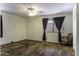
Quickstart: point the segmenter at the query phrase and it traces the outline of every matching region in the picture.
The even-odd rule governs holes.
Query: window
[[[51,32],[57,33],[58,31],[57,27],[56,26],[54,21],[52,20],[48,20],[46,31],[48,33],[53,33]],[[64,23],[62,26],[61,32],[64,32]]]
[[[46,31],[47,32],[54,32],[54,25],[53,20],[48,20]]]

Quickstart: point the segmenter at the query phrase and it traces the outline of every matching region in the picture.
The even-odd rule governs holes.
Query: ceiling
[[[37,9],[35,10],[43,11],[43,13],[37,13],[37,15],[49,15],[58,13],[67,12],[72,12],[73,10],[73,5],[75,4],[71,3],[4,3],[0,4],[1,9],[0,7],[0,9],[3,11],[11,13],[22,16],[27,16],[26,11],[28,7],[31,7]]]

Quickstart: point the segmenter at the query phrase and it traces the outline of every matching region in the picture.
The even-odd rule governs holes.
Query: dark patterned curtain
[[[3,24],[2,20],[2,16],[0,14],[0,37],[3,37],[3,27],[1,26],[3,26],[2,22]]]
[[[43,35],[43,39],[41,40],[46,41],[46,35],[45,31],[47,26],[48,18],[43,18],[42,22],[43,24],[43,31],[44,29]]]
[[[57,41],[61,42],[61,30],[62,26],[65,16],[61,17],[57,17],[53,18],[54,21],[57,28],[59,32],[58,33],[58,38],[59,40]]]

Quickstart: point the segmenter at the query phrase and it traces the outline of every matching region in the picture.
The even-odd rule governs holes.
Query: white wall
[[[77,5],[77,38],[76,42],[77,48],[77,54],[79,57],[79,2]]]
[[[41,40],[42,38],[43,31],[42,33],[43,29],[42,28],[42,20],[41,19],[43,18],[39,17],[30,17],[27,21],[28,26],[27,29],[28,33],[27,31],[27,37],[28,39],[37,40]]]
[[[26,19],[22,17],[14,15],[9,13],[3,12],[1,12],[3,20],[3,38],[0,38],[0,45],[3,44],[8,43],[12,41],[16,41],[26,39],[27,35],[26,37],[27,33],[26,30],[27,32],[26,26],[27,28],[26,23]]]
[[[49,16],[41,16],[33,17],[29,17],[29,19],[27,19],[27,25],[28,23],[27,32],[28,30],[27,37],[28,39],[37,40],[42,40],[43,32],[42,19],[42,18],[49,17],[50,18],[51,17],[64,16],[66,17],[64,23],[65,24],[64,28],[65,26],[64,30],[65,28],[63,35],[68,34],[66,33],[71,33],[72,31],[72,13],[60,13],[62,14],[57,14]],[[59,34],[55,33],[46,33],[47,39],[47,41],[52,42],[58,42],[58,38],[57,35]]]
[[[76,41],[77,41],[76,36],[77,38],[76,31],[76,4],[74,4],[73,13],[73,47],[75,51],[75,55],[77,55],[77,47],[76,44],[77,46]]]
[[[1,9],[0,11],[0,16],[1,14]]]

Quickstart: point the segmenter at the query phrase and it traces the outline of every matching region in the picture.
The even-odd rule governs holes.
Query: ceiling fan
[[[35,15],[39,14],[44,12],[40,10],[36,10],[36,9],[32,7],[28,7],[26,11],[27,15],[30,16],[37,16]]]

